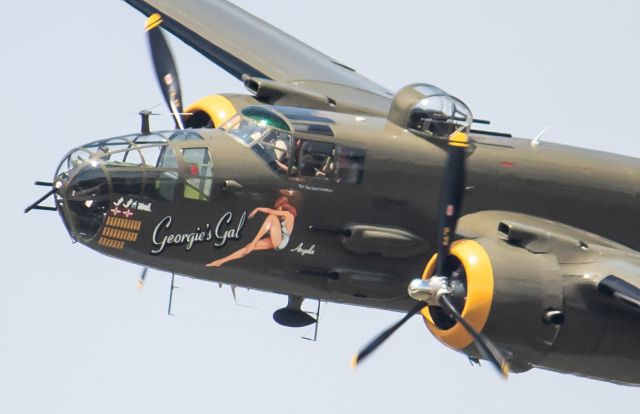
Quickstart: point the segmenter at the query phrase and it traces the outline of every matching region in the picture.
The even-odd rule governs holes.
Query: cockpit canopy
[[[335,121],[315,111],[301,108],[270,106],[249,106],[219,127],[242,144],[248,147],[268,165],[275,173],[295,179],[307,179],[311,178],[327,182],[347,184],[357,184],[362,183],[365,153],[363,149],[351,147],[337,143],[332,139],[334,135],[332,128]]]
[[[276,172],[283,175],[287,174],[291,150],[292,132],[292,127],[284,118],[274,111],[265,107],[248,107],[219,127],[244,145],[250,148],[258,155]]]
[[[468,131],[473,120],[471,112],[463,102],[432,85],[424,84],[412,84],[400,90],[394,97],[388,117],[390,121],[401,127],[428,135],[437,138],[445,139],[457,132]]]

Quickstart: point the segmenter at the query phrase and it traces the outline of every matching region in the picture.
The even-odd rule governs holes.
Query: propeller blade
[[[174,117],[177,128],[184,129],[182,117],[183,112],[181,90],[177,71],[172,54],[160,27],[163,21],[161,16],[157,13],[150,15],[146,22],[145,29],[147,33],[151,53],[157,78],[166,103]]]
[[[143,289],[145,284],[148,268],[146,267],[144,268],[143,268],[142,272],[138,280],[137,285],[139,289]]]
[[[408,321],[413,316],[421,311],[427,304],[423,302],[418,302],[402,319],[382,332],[365,346],[361,351],[354,355],[351,361],[351,366],[355,369],[359,363],[374,351],[383,343],[398,329]]]
[[[461,209],[465,187],[465,156],[466,149],[469,145],[469,138],[466,132],[472,120],[470,112],[463,103],[452,97],[454,111],[463,115],[468,115],[458,120],[469,120],[467,124],[459,125],[457,130],[448,136],[447,149],[447,158],[443,173],[439,205],[439,220],[437,238],[437,259],[435,276],[445,276],[444,267],[446,259],[449,255],[451,243],[453,239]],[[376,337],[352,358],[352,367],[355,368],[359,362],[363,360],[374,351],[408,320],[413,316],[429,305],[421,300],[398,322],[385,330]],[[476,343],[482,343],[479,348],[484,347],[490,355],[493,349],[501,357],[496,348],[487,340],[473,329],[453,308],[457,315],[461,322],[474,337],[480,338]],[[447,297],[447,303],[451,304]],[[503,357],[502,362],[506,365]]]
[[[508,363],[504,357],[488,338],[474,329],[462,316],[454,306],[446,294],[440,297],[440,303],[469,333],[474,339],[477,347],[483,358],[489,361],[498,371],[501,376],[506,379],[508,376],[509,368]]]
[[[436,275],[443,276],[445,259],[448,257],[451,243],[455,234],[457,223],[460,213],[462,207],[463,195],[465,187],[465,150],[468,146],[468,137],[466,133],[462,132],[457,132],[450,137],[447,148],[448,154],[446,164],[444,169],[439,208],[438,247],[437,252]]]

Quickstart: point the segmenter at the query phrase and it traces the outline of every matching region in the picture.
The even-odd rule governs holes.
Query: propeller
[[[138,279],[137,284],[137,285],[139,289],[143,289],[145,285],[146,277],[148,272],[148,268],[146,267],[144,267]]]
[[[159,85],[165,100],[175,120],[177,128],[184,129],[184,125],[182,117],[183,112],[181,90],[177,70],[169,47],[160,27],[163,21],[159,13],[153,13],[147,20],[145,26],[152,58]]]
[[[361,362],[376,349],[412,317],[418,313],[428,305],[427,303],[420,301],[400,320],[382,332],[371,341],[355,355],[353,357],[351,361],[351,366],[355,369],[360,362]]]
[[[498,371],[501,376],[506,379],[508,377],[509,367],[508,363],[505,358],[501,353],[486,336],[476,331],[461,315],[450,300],[448,295],[442,295],[439,301],[442,306],[465,328],[474,339],[477,348],[483,358],[491,363]]]
[[[368,356],[370,355],[396,331],[412,317],[428,306],[438,306],[464,327],[474,339],[478,350],[484,359],[488,360],[505,379],[508,373],[508,364],[500,352],[487,337],[476,331],[462,316],[452,302],[453,291],[445,271],[445,265],[446,259],[449,255],[451,246],[460,214],[465,186],[465,149],[469,146],[467,133],[460,128],[448,137],[447,148],[447,158],[444,170],[438,210],[439,220],[437,239],[437,254],[435,270],[431,283],[427,283],[432,293],[427,301],[420,300],[402,319],[382,332],[371,341],[352,358],[353,369]],[[423,284],[428,281],[418,280]],[[410,289],[414,286],[413,282]]]

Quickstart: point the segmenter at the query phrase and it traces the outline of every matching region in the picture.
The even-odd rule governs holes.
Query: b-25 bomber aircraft
[[[177,127],[171,131],[151,131],[148,112],[142,112],[141,132],[93,142],[69,151],[59,164],[47,194],[26,209],[57,209],[71,238],[101,253],[148,267],[204,280],[289,295],[289,305],[273,313],[276,323],[296,328],[317,322],[300,308],[305,298],[404,312],[406,316],[376,337],[353,358],[354,365],[363,360],[411,317],[420,313],[428,329],[440,342],[475,361],[486,359],[504,376],[536,367],[625,384],[640,385],[640,345],[635,334],[640,328],[640,243],[634,213],[639,205],[640,161],[632,158],[515,137],[481,129],[487,121],[475,119],[465,103],[430,84],[412,84],[393,94],[349,68],[223,0],[125,0],[148,17],[145,27],[159,84]],[[249,94],[212,94],[183,107],[177,70],[162,31],[167,30],[244,83]],[[53,195],[55,208],[40,204]]]

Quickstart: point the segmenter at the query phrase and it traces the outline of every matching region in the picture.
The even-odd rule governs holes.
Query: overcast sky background
[[[21,210],[47,190],[33,186],[33,180],[49,180],[66,150],[91,140],[138,131],[137,111],[163,102],[153,74],[143,33],[144,16],[120,1],[42,0],[7,3],[0,31],[3,123],[1,175],[5,183],[0,210],[3,228],[0,243],[3,266],[0,288],[0,413],[111,413],[118,412],[191,413],[236,412],[435,412],[560,413],[570,410],[581,414],[637,410],[640,397],[638,389],[537,370],[502,381],[488,366],[471,368],[465,357],[441,346],[415,317],[355,373],[349,368],[350,355],[401,314],[329,304],[324,310],[317,343],[298,339],[308,331],[292,331],[275,326],[270,314],[287,300],[281,296],[239,291],[240,301],[258,308],[235,306],[229,288],[180,278],[172,318],[166,315],[169,275],[151,271],[144,292],[135,289],[140,267],[103,256],[71,242],[57,214],[37,211],[24,216]],[[491,119],[495,129],[531,138],[547,126],[555,126],[544,139],[639,157],[640,153],[637,130],[640,62],[638,45],[640,5],[635,1],[434,1],[354,2],[327,0],[317,2],[238,0],[237,4],[394,91],[411,82],[430,82],[463,99],[478,118]],[[214,92],[243,92],[242,84],[170,35],[170,42],[178,63],[185,103]],[[154,127],[171,126],[170,121],[154,121]]]

